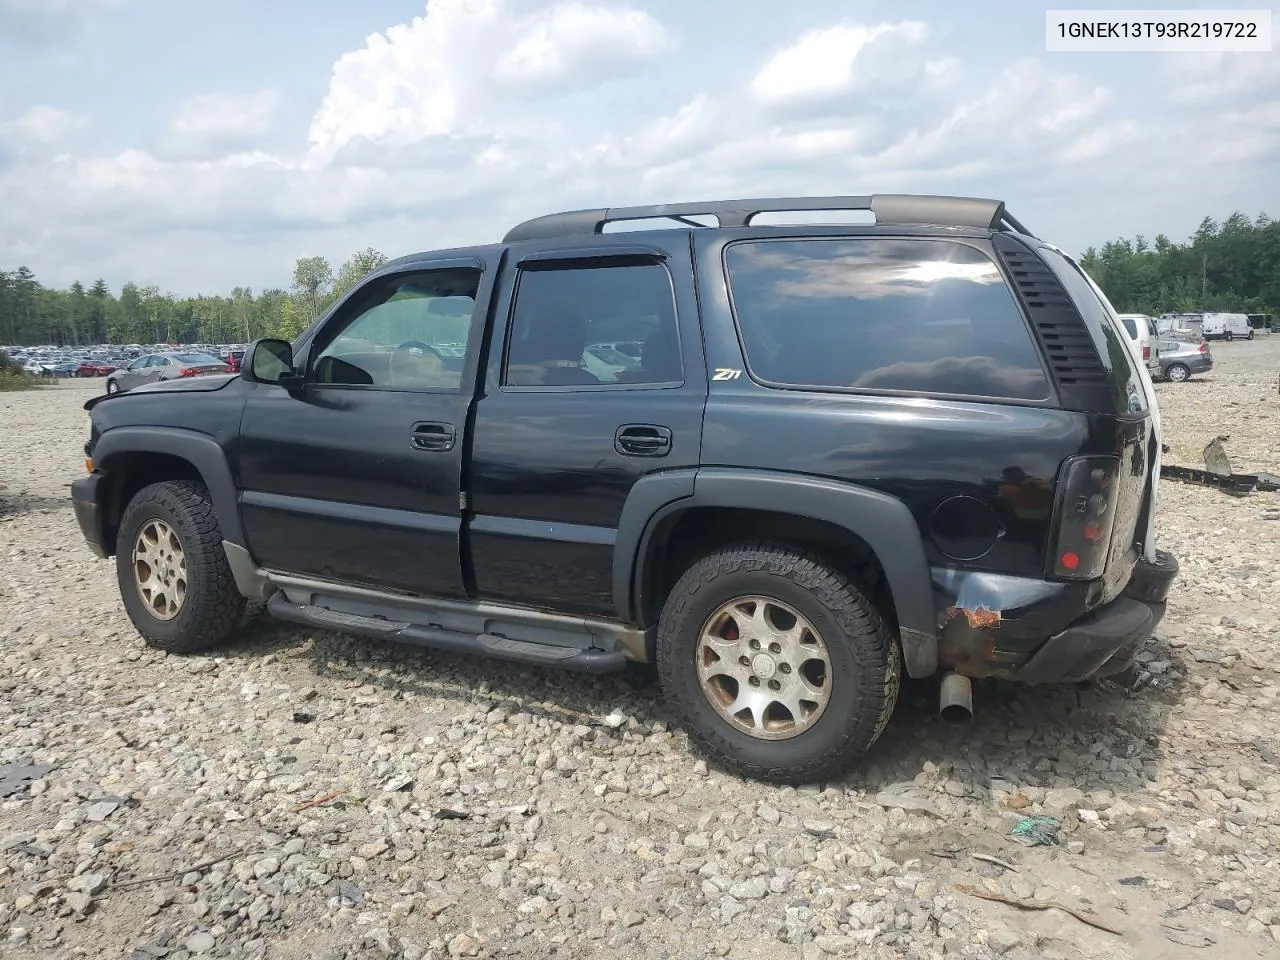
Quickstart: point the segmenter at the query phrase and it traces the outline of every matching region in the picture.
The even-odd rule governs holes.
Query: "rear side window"
[[[776,385],[1036,400],[1050,397],[1050,383],[1022,315],[996,264],[977,248],[945,240],[862,238],[737,242],[726,249],[726,266],[748,365],[755,378]]]
[[[1121,320],[1130,338],[1137,339],[1138,335],[1137,331],[1137,327],[1134,319],[1129,317],[1122,317]]]
[[[506,386],[563,388],[635,385],[674,384],[683,382],[683,364],[679,341],[673,286],[667,268],[660,263],[605,259],[585,265],[552,261],[521,269],[516,288],[504,380]]]

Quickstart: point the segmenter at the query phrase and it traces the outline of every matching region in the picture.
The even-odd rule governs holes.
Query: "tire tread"
[[[817,782],[838,776],[882,735],[896,705],[901,681],[901,657],[897,642],[879,612],[850,578],[813,552],[770,541],[749,541],[716,550],[693,564],[670,591],[659,621],[658,656],[664,691],[676,690],[674,671],[679,669],[682,648],[678,634],[701,590],[725,578],[745,573],[767,573],[790,581],[827,609],[837,621],[844,636],[824,638],[828,644],[847,642],[858,664],[857,703],[866,707],[853,711],[832,741],[817,755],[801,763],[781,767],[756,763],[735,755],[731,740],[695,720],[682,703],[676,702],[694,741],[730,770],[753,779],[779,783]]]
[[[121,521],[122,546],[117,553],[117,565],[121,591],[132,621],[149,646],[175,653],[199,652],[222,644],[239,629],[246,601],[237,588],[222,547],[221,531],[207,489],[201,484],[186,480],[157,482],[140,490],[128,504]],[[175,517],[187,560],[188,591],[183,610],[174,621],[157,621],[147,616],[138,599],[129,557],[140,516],[149,519],[157,514],[147,509],[152,503],[164,507]],[[169,630],[157,630],[156,624],[178,624],[172,637]],[[135,602],[141,615],[135,613]]]

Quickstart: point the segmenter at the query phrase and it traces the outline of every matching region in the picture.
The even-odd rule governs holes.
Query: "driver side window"
[[[322,345],[312,367],[312,381],[319,384],[372,387],[386,389],[457,389],[460,384],[481,272],[466,268],[398,273],[372,281],[348,302],[322,335]]]

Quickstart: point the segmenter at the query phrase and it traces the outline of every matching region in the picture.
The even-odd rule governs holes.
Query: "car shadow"
[[[41,495],[18,493],[0,487],[0,520],[22,514],[59,510],[70,510],[72,506],[69,496],[63,497],[52,497]]]
[[[938,717],[936,680],[906,680],[892,718],[881,737],[847,775],[825,786],[874,793],[924,774],[945,778],[968,799],[989,797],[995,783],[1007,788],[1106,790],[1121,796],[1146,790],[1168,753],[1164,736],[1169,716],[1183,698],[1188,668],[1179,652],[1154,639],[1145,650],[1161,664],[1154,684],[1135,691],[1112,682],[1034,686],[1000,681],[973,681],[973,719],[957,727]],[[239,641],[219,654],[229,659],[255,659],[271,654],[303,662],[312,675],[350,687],[369,685],[397,697],[436,698],[469,710],[485,702],[562,724],[651,731],[656,723],[681,734],[681,724],[664,700],[653,669],[638,666],[623,673],[593,676],[357,637],[323,630],[302,630],[264,614],[251,617]],[[707,759],[682,735],[672,749],[687,750],[691,759]]]

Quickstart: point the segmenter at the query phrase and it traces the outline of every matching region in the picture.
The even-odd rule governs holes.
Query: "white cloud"
[[[661,23],[646,12],[625,7],[590,6],[577,2],[563,2],[531,18],[520,30],[523,35],[496,63],[495,77],[509,84],[545,84],[581,74],[586,79],[620,71],[631,65],[641,63],[672,48],[673,40]]]
[[[1099,218],[1125,211],[1152,234],[1136,210],[1165,211],[1172,201],[1196,207],[1193,222],[1239,178],[1257,177],[1256,193],[1274,192],[1277,177],[1259,172],[1280,155],[1275,68],[1259,62],[1170,60],[1186,92],[1157,115],[1103,75],[1091,80],[1033,57],[1011,62],[948,48],[938,30],[916,23],[839,23],[803,31],[736,73],[713,55],[666,55],[718,39],[675,30],[628,6],[576,0],[531,13],[524,0],[432,0],[423,16],[376,34],[337,60],[304,142],[263,149],[279,101],[270,91],[239,98],[215,94],[184,105],[170,133],[188,149],[130,149],[93,157],[20,155],[7,170],[0,162],[0,265],[20,255],[91,274],[113,265],[124,276],[157,277],[207,290],[246,283],[284,283],[294,256],[318,250],[337,260],[370,243],[393,255],[421,248],[494,240],[517,220],[556,209],[753,195],[837,194],[897,191],[956,192],[1003,197],[1033,229],[1060,240],[1044,223],[1103,239],[1113,231]],[[1192,170],[1207,191],[1187,201],[1185,189],[1170,190]],[[197,259],[186,253],[194,242],[206,253]],[[1262,96],[1226,95],[1249,87]],[[1220,175],[1207,176],[1210,155]]]
[[[242,141],[268,132],[280,104],[278,91],[267,89],[252,93],[240,95],[224,93],[205,94],[188,100],[179,107],[170,124],[172,134],[185,140],[227,142]]]
[[[751,82],[751,92],[760,103],[783,105],[823,98],[849,92],[859,80],[869,81],[870,77],[860,77],[856,68],[865,51],[882,38],[900,39],[910,46],[922,42],[928,35],[928,25],[915,21],[905,21],[894,24],[843,24],[809,31],[773,55],[760,69]]]
[[[21,146],[34,144],[47,145],[58,143],[86,124],[86,118],[52,106],[38,105],[30,108],[13,120],[0,125],[0,136]]]
[[[358,140],[394,147],[418,143],[440,136],[468,136],[479,130],[501,130],[511,136],[544,136],[560,125],[544,112],[533,124],[521,118],[522,110],[505,107],[517,93],[520,99],[588,90],[611,78],[627,75],[643,62],[671,48],[673,42],[663,26],[649,14],[624,6],[563,2],[535,14],[522,14],[509,0],[432,0],[426,15],[367,38],[364,48],[344,55],[334,66],[328,93],[312,121],[309,137],[313,162],[327,162]]]

